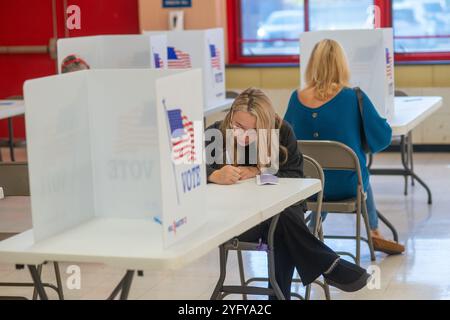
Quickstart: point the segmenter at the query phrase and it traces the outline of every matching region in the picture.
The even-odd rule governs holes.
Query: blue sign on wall
[[[192,7],[192,0],[163,0],[163,8],[179,8],[188,7]]]

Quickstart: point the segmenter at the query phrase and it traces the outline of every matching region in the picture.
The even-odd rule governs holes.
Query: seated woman
[[[241,180],[251,179],[267,169],[267,165],[263,165],[258,159],[251,159],[252,150],[258,149],[256,153],[261,153],[260,147],[265,144],[267,146],[271,145],[271,141],[261,141],[261,135],[248,133],[252,131],[257,133],[264,129],[268,131],[279,129],[279,146],[276,152],[279,158],[279,168],[275,175],[282,178],[301,178],[303,174],[303,159],[297,147],[297,140],[290,126],[276,114],[269,98],[259,89],[250,88],[241,93],[236,99],[225,119],[210,126],[207,130],[215,129],[220,130],[220,143],[214,139],[207,143],[207,150],[212,149],[211,154],[207,154],[207,172],[208,182],[225,185],[234,184]],[[329,284],[348,292],[359,290],[365,286],[369,277],[366,271],[358,266],[342,259],[310,232],[304,221],[304,206],[302,202],[285,209],[280,216],[274,237],[275,247],[275,271],[277,283],[286,299],[290,299],[291,285],[294,271],[296,267],[304,285],[310,284],[322,274]],[[267,241],[268,232],[271,218],[238,237],[240,241],[249,242]],[[234,148],[239,145],[244,150],[242,158],[238,157],[238,152],[230,152],[230,148]],[[232,144],[227,146],[227,133],[232,132],[231,138]],[[222,146],[215,149],[210,148],[212,142]]]
[[[79,71],[86,70],[90,69],[90,67],[86,61],[76,55],[70,55],[66,57],[65,57],[61,64],[61,73],[66,73]]]
[[[285,120],[291,124],[298,139],[303,140],[327,140],[338,141],[350,147],[358,156],[362,174],[364,189],[367,194],[367,207],[372,238],[375,250],[391,254],[398,254],[404,252],[404,246],[392,241],[384,239],[378,228],[378,217],[372,189],[369,180],[369,172],[366,165],[366,157],[362,143],[362,128],[364,128],[366,140],[371,152],[375,153],[383,150],[390,144],[392,131],[386,120],[379,115],[374,106],[366,94],[362,92],[363,100],[363,114],[364,120],[362,124],[357,96],[354,90],[348,87],[350,72],[343,48],[336,41],[325,39],[316,44],[306,69],[305,78],[307,86],[304,90],[297,90],[292,94],[285,117]],[[324,200],[333,201],[348,199],[356,196],[357,176],[356,172],[344,171],[325,171],[325,177]],[[326,218],[326,213],[322,213],[322,218]]]

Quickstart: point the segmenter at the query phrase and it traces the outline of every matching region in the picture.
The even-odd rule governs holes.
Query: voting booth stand
[[[204,204],[206,183],[206,170],[199,158],[203,153],[202,146],[203,121],[202,102],[202,83],[200,70],[89,70],[27,81],[25,85],[26,116],[32,216],[35,243],[96,219],[133,219],[153,221],[161,231],[163,247],[167,247],[181,240],[196,230],[206,221]]]
[[[203,90],[205,107],[215,105],[225,100],[225,71],[224,32],[220,27],[215,29],[176,31],[148,31],[143,34],[154,36],[153,35],[163,34],[167,36],[168,52],[168,67],[171,69],[201,68],[203,72]]]
[[[393,39],[393,31],[389,28],[384,29],[364,30],[345,30],[323,31],[308,32],[302,33],[300,40],[301,70],[301,88],[306,87],[305,78],[306,67],[316,43],[324,39],[330,39],[338,41],[345,50],[348,60],[351,74],[350,85],[354,87],[359,86],[369,97],[377,109],[380,115],[391,121],[394,115],[394,97],[395,93],[394,80],[394,62]]]
[[[167,69],[167,41],[165,35],[107,35],[105,36],[95,36],[72,38],[67,38],[58,40],[57,45],[59,73],[61,73],[61,65],[65,58],[71,55],[75,55],[83,60],[89,65],[91,69],[111,69],[134,68],[142,68]]]

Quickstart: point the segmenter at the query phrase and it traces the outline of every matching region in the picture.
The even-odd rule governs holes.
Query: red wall
[[[0,46],[17,45],[47,45],[53,35],[52,16],[52,0],[0,0]],[[81,8],[81,30],[74,30],[69,33],[69,37],[104,34],[139,34],[138,7],[137,0],[69,0],[67,5],[76,4]],[[15,95],[23,95],[22,88],[25,80],[50,75],[56,73],[56,62],[47,54],[7,55],[0,54],[0,99]],[[58,37],[64,37],[64,12],[62,0],[56,0],[58,23]],[[14,118],[15,137],[25,137],[23,117]],[[7,134],[6,120],[0,120],[0,136],[4,138]]]

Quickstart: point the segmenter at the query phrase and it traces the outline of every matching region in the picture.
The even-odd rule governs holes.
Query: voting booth
[[[165,35],[107,35],[105,36],[95,36],[71,38],[67,38],[58,40],[57,46],[59,73],[61,73],[61,66],[65,58],[71,55],[75,55],[87,63],[91,69],[111,69],[134,68],[148,68],[163,69],[167,68],[167,41]]]
[[[39,241],[94,219],[135,219],[150,220],[161,226],[161,236],[166,247],[179,241],[197,229],[206,221],[204,205],[206,181],[206,170],[200,159],[203,153],[202,144],[203,124],[201,70],[89,70],[26,81],[24,88],[25,94],[32,217],[35,241]]]
[[[202,68],[203,72],[203,89],[205,106],[212,106],[225,100],[225,77],[224,34],[223,29],[219,28],[214,29],[177,31],[149,31],[143,33],[148,35],[163,34],[167,36],[168,52],[168,68],[173,69]]]
[[[305,88],[305,76],[306,68],[315,44],[321,40],[326,39],[332,39],[338,41],[345,50],[348,60],[351,74],[350,85],[354,87],[359,86],[369,97],[377,109],[380,115],[391,120],[394,114],[394,96],[395,92],[394,81],[394,62],[393,39],[393,31],[389,28],[384,29],[364,30],[341,30],[308,32],[302,33],[300,40],[301,72],[301,87]]]

